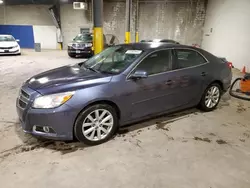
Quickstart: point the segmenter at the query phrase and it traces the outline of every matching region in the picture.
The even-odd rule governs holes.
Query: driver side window
[[[160,51],[154,52],[145,58],[136,68],[134,72],[137,71],[146,71],[148,75],[152,75],[165,72],[172,70],[171,55],[171,50],[162,50]]]

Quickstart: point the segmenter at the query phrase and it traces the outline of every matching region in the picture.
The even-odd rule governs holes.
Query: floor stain
[[[245,132],[244,134],[243,132],[243,136],[247,138],[250,138],[250,133],[249,132]]]
[[[162,122],[156,122],[156,129],[163,129],[161,130],[169,131],[169,128],[165,127],[166,125],[166,123]]]
[[[210,136],[215,136],[217,135],[213,133],[209,133]]]
[[[237,105],[237,113],[241,113],[246,111],[246,107],[245,109],[244,104],[240,103]]]
[[[117,137],[125,137],[126,133],[130,132],[129,131],[128,129],[119,129],[117,132]]]
[[[227,142],[221,139],[215,141],[219,144],[229,144]]]
[[[32,151],[38,149],[43,148],[50,149],[52,150],[61,152],[62,155],[77,151],[78,150],[82,150],[83,148],[83,147],[82,143],[72,144],[74,143],[68,143],[60,141],[37,141],[36,143],[32,144],[27,144],[19,145],[7,150],[0,152],[0,159],[4,160],[7,157],[11,155],[23,153]],[[85,145],[84,147],[86,147]]]
[[[245,139],[238,139],[242,142],[245,142]]]
[[[202,141],[210,143],[212,141],[208,138],[206,138],[194,137],[194,140],[198,141]]]

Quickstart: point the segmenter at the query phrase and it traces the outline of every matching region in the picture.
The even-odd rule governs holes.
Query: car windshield
[[[141,50],[132,49],[132,47],[118,46],[113,46],[115,47],[110,47],[106,49],[100,53],[94,56],[82,64],[85,69],[91,69],[92,71],[110,74],[118,74],[120,73],[128,67],[132,63],[141,55],[143,51]]]
[[[92,36],[89,34],[79,34],[81,35],[77,35],[73,40],[74,41],[80,41],[87,42],[92,41]]]
[[[15,41],[14,37],[10,36],[0,36],[0,42],[11,41]]]

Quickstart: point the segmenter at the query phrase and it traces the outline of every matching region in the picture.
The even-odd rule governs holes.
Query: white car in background
[[[21,55],[21,52],[19,44],[18,45],[19,40],[17,40],[11,35],[0,35],[0,55],[5,55],[10,54],[17,55]]]

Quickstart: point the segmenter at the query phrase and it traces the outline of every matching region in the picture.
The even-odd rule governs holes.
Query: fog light
[[[45,133],[49,133],[50,132],[50,128],[48,126],[44,126],[43,129],[43,130]]]

